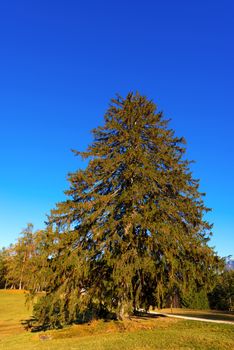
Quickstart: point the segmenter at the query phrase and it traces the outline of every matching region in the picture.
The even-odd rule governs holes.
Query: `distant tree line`
[[[44,231],[40,230],[40,231],[33,232],[33,226],[31,223],[21,232],[20,236],[15,244],[11,244],[8,248],[2,248],[0,251],[0,287],[7,289],[20,289],[41,291],[45,290],[45,286],[46,274],[43,268],[45,262],[43,254],[44,236]]]
[[[234,270],[224,270],[218,277],[214,287],[212,291],[208,294],[209,299],[210,307],[214,309],[223,310],[234,311]]]
[[[141,308],[173,306],[177,303],[189,307],[208,307],[208,295],[226,275],[222,274],[223,262],[208,244],[212,226],[203,217],[208,210],[203,201],[204,194],[199,191],[199,181],[193,178],[189,168],[190,162],[184,158],[185,142],[183,138],[178,138],[168,126],[168,122],[153,102],[138,94],[129,93],[126,98],[118,96],[111,103],[104,117],[106,123],[93,131],[94,140],[85,152],[74,152],[89,161],[87,168],[69,174],[70,187],[66,192],[67,200],[58,204],[48,218],[47,226],[44,230],[33,232],[32,223],[22,232],[16,244],[0,251],[0,269],[1,287],[27,289],[32,297],[40,291],[44,292],[34,309],[34,314],[40,324],[51,327],[57,327],[81,319],[112,316],[118,319],[124,319]],[[230,295],[228,303],[221,306],[230,309],[234,298]],[[221,295],[219,288],[215,295]]]

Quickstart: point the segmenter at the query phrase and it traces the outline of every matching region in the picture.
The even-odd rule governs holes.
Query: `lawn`
[[[167,317],[150,318],[140,317],[124,322],[113,322],[95,321],[90,324],[82,325],[77,325],[57,331],[51,331],[35,333],[31,333],[26,331],[20,323],[30,317],[32,311],[24,305],[25,297],[23,293],[12,291],[0,291],[0,349],[7,350],[23,349],[24,350],[60,350],[64,349],[69,350],[115,350],[124,349],[139,350],[143,349],[178,350],[202,349],[217,350],[234,349],[234,325],[227,325],[211,324],[207,323],[166,318]]]

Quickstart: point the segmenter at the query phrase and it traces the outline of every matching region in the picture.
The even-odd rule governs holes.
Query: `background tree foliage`
[[[24,289],[37,291],[41,291],[45,289],[46,283],[48,283],[47,279],[46,270],[43,268],[46,264],[47,251],[45,256],[43,255],[45,238],[45,232],[42,230],[33,232],[33,226],[30,222],[25,229],[23,229],[16,243],[11,245],[7,248],[3,248],[0,252],[0,287],[5,288]]]
[[[6,264],[7,254],[7,249],[3,248],[0,251],[0,288],[5,288],[6,286],[6,282],[7,268]]]
[[[27,227],[21,233],[16,244],[12,244],[8,251],[7,266],[7,282],[13,286],[20,289],[24,289],[28,283],[26,282],[31,274],[30,266],[31,258],[33,254],[34,250],[33,237],[33,225],[29,223]]]
[[[223,310],[234,311],[234,270],[229,270],[231,271],[224,271],[219,277],[214,289],[212,291],[209,295],[210,306],[215,309]]]

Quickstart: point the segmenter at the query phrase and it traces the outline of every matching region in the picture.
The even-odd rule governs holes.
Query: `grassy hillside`
[[[200,350],[204,349],[211,350],[229,350],[234,348],[234,325],[221,325],[165,318],[133,318],[132,321],[120,322],[110,322],[96,321],[86,325],[77,325],[57,331],[51,331],[35,333],[31,333],[24,330],[21,322],[31,316],[31,310],[25,307],[25,298],[23,293],[12,291],[0,291],[0,349],[9,350],[23,349],[24,350],[60,350],[64,349],[69,350],[115,350],[123,349],[140,350],[144,349],[177,350],[191,350],[195,349]]]

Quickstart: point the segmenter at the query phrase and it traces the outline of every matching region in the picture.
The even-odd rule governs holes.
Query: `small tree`
[[[211,228],[210,224],[203,219],[203,215],[208,211],[203,201],[203,194],[199,192],[198,180],[193,179],[188,161],[184,159],[185,147],[185,139],[176,137],[173,130],[168,128],[168,121],[164,119],[162,113],[157,111],[156,105],[145,97],[138,94],[129,93],[126,98],[118,97],[112,101],[105,115],[105,125],[93,130],[94,140],[86,152],[74,152],[90,160],[86,169],[69,174],[70,188],[66,192],[68,199],[64,202],[57,204],[57,208],[51,212],[48,229],[51,231],[46,240],[47,248],[48,272],[51,276],[46,295],[36,307],[36,314],[40,322],[56,325],[70,322],[82,314],[86,315],[91,309],[99,315],[105,310],[116,313],[118,319],[123,319],[140,307],[155,304],[161,306],[165,295],[187,287],[192,280],[194,284],[209,284],[217,267],[218,259],[211,248],[207,244]]]
[[[3,247],[0,251],[0,288],[5,288],[6,286],[7,266],[6,264],[7,258],[7,250],[4,248]]]

